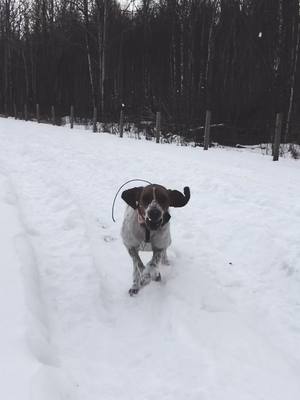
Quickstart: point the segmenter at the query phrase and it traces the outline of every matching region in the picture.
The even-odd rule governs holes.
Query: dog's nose
[[[161,211],[156,208],[152,208],[150,211],[149,209],[148,216],[151,221],[159,221],[157,220],[161,219]]]

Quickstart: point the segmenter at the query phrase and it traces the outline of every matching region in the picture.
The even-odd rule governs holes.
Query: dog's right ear
[[[139,202],[140,197],[143,189],[143,187],[136,187],[129,189],[122,192],[121,196],[124,201],[131,207],[134,209],[137,209]]]
[[[170,203],[170,207],[181,207],[185,206],[188,202],[190,198],[190,188],[188,187],[184,187],[184,194],[179,191],[175,190],[168,190]]]

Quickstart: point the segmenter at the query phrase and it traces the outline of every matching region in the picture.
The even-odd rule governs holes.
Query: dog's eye
[[[142,204],[147,205],[151,203],[152,199],[152,195],[149,193],[147,193],[143,195],[141,200]]]
[[[164,193],[158,192],[156,196],[157,200],[161,206],[167,206],[168,202],[168,198]]]

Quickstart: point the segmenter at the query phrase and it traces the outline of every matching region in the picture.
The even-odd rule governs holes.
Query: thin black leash
[[[138,181],[150,184],[151,185],[152,183],[146,180],[142,179],[133,179],[129,180],[120,186],[114,198],[112,205],[112,218],[113,222],[117,222],[116,221],[114,217],[114,209],[116,200],[119,193],[122,188],[129,183],[136,181]]]

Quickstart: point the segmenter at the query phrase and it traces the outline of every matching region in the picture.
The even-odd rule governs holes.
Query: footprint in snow
[[[105,242],[109,243],[110,242],[117,240],[117,239],[109,235],[105,235],[103,238]]]
[[[108,226],[101,221],[100,219],[96,219],[97,224],[103,229],[107,229]]]

